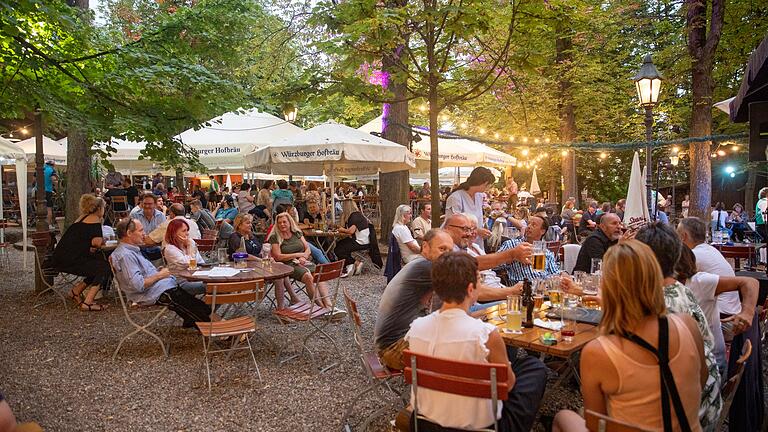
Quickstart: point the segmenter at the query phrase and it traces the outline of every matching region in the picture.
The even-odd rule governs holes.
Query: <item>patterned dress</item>
[[[689,288],[677,282],[664,287],[665,303],[669,313],[687,313],[696,321],[703,338],[705,361],[708,372],[708,377],[702,390],[701,403],[699,411],[700,422],[703,431],[714,431],[719,416],[722,408],[722,402],[720,394],[720,378],[715,357],[713,353],[714,347],[714,339],[705,316],[695,297]]]

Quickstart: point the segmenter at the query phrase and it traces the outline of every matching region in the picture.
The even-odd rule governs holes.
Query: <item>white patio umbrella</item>
[[[329,175],[333,191],[334,176],[352,176],[412,169],[415,165],[415,157],[404,146],[337,123],[324,123],[276,143],[259,148],[246,155],[244,163],[246,170],[274,174]],[[335,203],[332,201],[332,217],[335,217]]]
[[[232,181],[229,172],[227,172],[226,177],[225,185],[231,193],[232,189]]]
[[[531,182],[530,193],[534,195],[537,195],[541,193],[541,190],[538,181],[537,177],[536,168],[533,169],[533,170]]]
[[[44,158],[46,161],[51,160],[60,165],[66,165],[67,153],[67,147],[66,142],[58,141],[52,139],[46,136],[43,136],[43,146]],[[16,145],[22,149],[26,155],[27,161],[34,162],[36,151],[36,141],[34,136],[25,140],[17,142]]]
[[[645,224],[650,220],[647,202],[647,197],[646,188],[644,182],[645,176],[641,174],[644,170],[641,171],[638,152],[634,152],[628,190],[627,195],[623,222],[626,226],[636,228]]]
[[[23,265],[26,270],[27,254],[26,255],[27,247],[27,158],[23,149],[19,146],[3,138],[0,138],[0,164],[15,163],[16,171],[17,190],[19,201],[21,222],[23,238]],[[2,177],[0,174],[0,219],[4,219],[4,212],[2,194]],[[0,242],[4,242],[5,229],[0,229]]]

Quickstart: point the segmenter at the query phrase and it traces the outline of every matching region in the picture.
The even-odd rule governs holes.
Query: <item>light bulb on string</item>
[[[565,157],[566,156],[568,155],[568,151],[566,150],[562,150],[561,152],[561,156]]]
[[[28,133],[28,131],[26,127],[22,127],[20,131],[22,134],[23,135],[27,135]]]
[[[466,129],[468,126],[469,125],[465,122],[462,122],[460,125],[460,126],[462,129]]]
[[[716,153],[712,153],[711,156],[712,158],[716,158],[717,156],[717,154]]]
[[[419,108],[420,111],[423,112],[427,111],[427,109],[428,109],[426,105],[422,104]]]
[[[527,137],[523,137],[522,140],[525,144],[526,143],[528,142],[528,138]]]
[[[509,136],[509,140],[510,142],[514,142],[515,138],[514,136]]]
[[[734,152],[738,152],[740,148],[739,147],[738,145],[733,145],[732,144],[731,149]]]
[[[672,151],[673,155],[675,153],[679,153],[679,148],[678,146],[674,146],[672,147]]]
[[[482,135],[483,135],[487,132],[486,131],[484,128],[480,128],[479,130],[479,134]]]
[[[538,138],[535,138],[534,141],[534,143],[538,144],[540,141]]]
[[[724,150],[720,149],[721,150],[717,150],[717,152],[716,152],[718,156],[725,156],[726,154],[726,152]]]
[[[529,152],[530,151],[526,148],[524,148],[523,150],[522,148],[521,154],[524,156],[528,156]]]
[[[607,158],[608,156],[606,152],[601,152],[599,156],[601,160],[602,158],[603,160]]]
[[[501,136],[500,135],[497,131],[497,133],[494,133],[494,138],[497,139]]]
[[[551,139],[550,138],[546,138],[545,141],[546,143],[550,143],[551,141]]]

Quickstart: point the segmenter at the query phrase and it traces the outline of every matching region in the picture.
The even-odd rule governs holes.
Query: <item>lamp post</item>
[[[679,163],[679,155],[677,152],[673,152],[673,153],[670,157],[670,161],[672,172],[672,202],[671,221],[677,221],[676,210],[675,190],[676,188],[676,169]]]
[[[651,54],[649,54],[644,57],[643,65],[633,79],[635,83],[639,101],[641,106],[645,108],[646,161],[646,183],[648,207],[649,211],[652,215],[652,220],[656,220],[656,213],[651,191],[652,179],[652,150],[651,145],[652,137],[653,115],[653,108],[657,103],[661,85],[662,77],[653,63]]]

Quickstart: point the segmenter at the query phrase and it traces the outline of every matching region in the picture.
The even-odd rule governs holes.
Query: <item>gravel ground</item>
[[[22,270],[21,252],[11,251],[11,268],[0,271],[0,387],[20,421],[35,421],[48,431],[339,431],[346,404],[366,383],[352,337],[352,330],[347,319],[329,326],[329,333],[339,342],[340,352],[337,356],[327,343],[313,343],[318,365],[333,360],[341,365],[320,375],[308,358],[300,358],[278,367],[276,361],[276,350],[272,347],[301,334],[299,326],[279,324],[263,305],[259,312],[259,337],[253,342],[263,381],[261,385],[253,377],[252,363],[244,351],[227,359],[225,355],[214,358],[214,376],[217,381],[210,393],[207,389],[202,358],[201,339],[195,331],[180,329],[180,320],[165,320],[173,341],[170,359],[163,358],[158,344],[146,336],[135,336],[127,341],[116,360],[111,358],[119,339],[130,329],[117,302],[105,312],[80,312],[69,304],[65,310],[60,301],[34,309],[32,272]],[[368,273],[341,282],[358,301],[363,321],[364,340],[371,341],[376,306],[386,280],[381,276]],[[550,416],[563,407],[577,408],[582,403],[574,382],[548,393],[539,415]],[[371,395],[359,399],[351,421],[358,422],[381,406]],[[393,418],[400,406],[396,397],[385,395],[389,410],[375,421],[371,430],[386,431],[388,421]],[[538,422],[535,430],[545,430]]]

